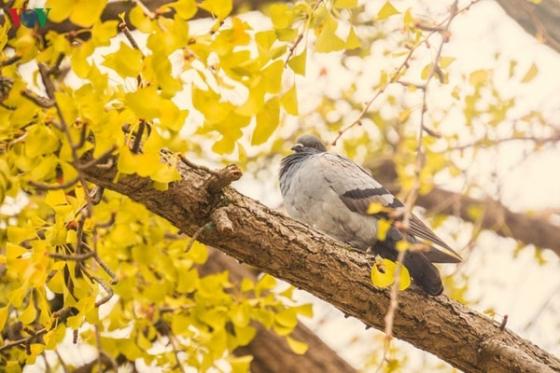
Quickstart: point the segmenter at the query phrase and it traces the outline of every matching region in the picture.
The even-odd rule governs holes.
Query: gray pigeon
[[[350,160],[339,155],[328,152],[319,139],[310,135],[306,135],[299,138],[292,149],[294,153],[284,158],[281,163],[280,175],[280,187],[286,209],[291,216],[304,222],[323,232],[360,250],[371,250],[382,257],[396,261],[398,254],[394,244],[405,237],[407,241],[413,243],[428,243],[429,249],[425,251],[406,251],[403,263],[409,271],[415,283],[432,295],[439,295],[444,290],[438,270],[432,263],[457,263],[461,261],[461,257],[439,238],[416,216],[411,217],[407,235],[392,225],[385,240],[378,242],[376,238],[377,221],[381,218],[387,218],[387,212],[372,214],[366,213],[371,202],[377,202],[390,209],[404,208],[403,204],[378,182],[365,170]]]

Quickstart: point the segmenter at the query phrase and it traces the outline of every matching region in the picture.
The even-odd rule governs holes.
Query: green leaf
[[[399,14],[399,11],[390,3],[392,2],[387,1],[381,8],[378,13],[377,15],[377,19],[380,20],[384,20],[394,15]]]

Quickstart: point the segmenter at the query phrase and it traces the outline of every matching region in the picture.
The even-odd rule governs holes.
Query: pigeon
[[[408,270],[414,282],[430,295],[440,295],[443,291],[443,285],[438,269],[431,263],[461,263],[461,257],[427,227],[419,218],[412,214],[409,220],[409,229],[405,232],[400,230],[392,223],[384,241],[379,241],[376,234],[378,221],[383,218],[388,219],[387,209],[392,210],[404,209],[404,205],[364,169],[349,159],[329,152],[319,139],[310,135],[301,136],[292,148],[293,153],[282,159],[279,175],[280,188],[286,210],[290,216],[359,250],[372,253],[384,258],[396,261],[398,256],[397,242],[403,239],[412,244],[423,244],[424,250],[407,250],[402,263]],[[376,214],[368,214],[368,208],[371,203],[381,204],[385,209]]]

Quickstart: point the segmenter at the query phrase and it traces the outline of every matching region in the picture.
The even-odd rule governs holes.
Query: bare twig
[[[56,190],[65,189],[74,186],[77,182],[78,184],[79,178],[77,177],[65,183],[59,184],[45,184],[37,182],[31,181],[27,182],[30,183],[28,184],[38,189],[43,190]]]
[[[22,97],[26,98],[38,106],[42,107],[43,108],[50,108],[54,106],[54,101],[48,98],[42,97],[35,94],[31,91],[27,89],[21,91],[21,93]]]
[[[7,343],[2,346],[0,346],[0,352],[1,352],[20,345],[24,345],[31,342],[34,339],[39,337],[44,334],[48,332],[48,328],[43,328],[37,331],[36,331],[29,336]]]
[[[53,258],[54,259],[66,260],[77,261],[82,261],[86,260],[95,256],[95,252],[85,252],[87,253],[80,254],[76,254],[72,255],[55,253],[49,253],[49,257]]]

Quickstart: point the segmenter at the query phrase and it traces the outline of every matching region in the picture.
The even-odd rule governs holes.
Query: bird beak
[[[301,144],[295,144],[291,149],[292,151],[297,152],[301,151],[303,149],[303,145]]]

